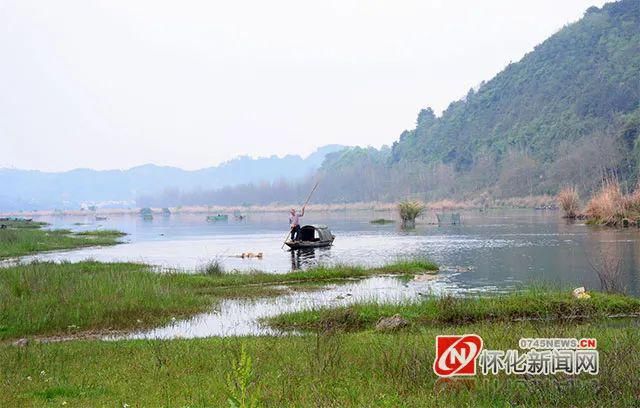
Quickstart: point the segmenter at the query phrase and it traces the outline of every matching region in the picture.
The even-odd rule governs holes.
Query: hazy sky
[[[238,155],[307,154],[320,145],[332,143],[378,146],[394,142],[403,129],[412,128],[419,109],[431,105],[438,113],[481,81],[489,79],[509,63],[518,59],[565,24],[578,20],[590,5],[601,6],[605,1],[592,0],[374,1],[275,1],[178,1],[0,0],[0,167],[63,170],[79,167],[104,168],[126,168],[145,163],[177,166],[190,169],[214,165]]]

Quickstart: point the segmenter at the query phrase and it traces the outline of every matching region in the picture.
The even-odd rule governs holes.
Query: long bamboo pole
[[[313,194],[318,186],[319,182],[320,181],[317,181],[308,196],[303,206],[304,209],[309,202]],[[281,249],[283,249],[287,240],[287,236],[292,232],[290,231],[288,231],[285,236],[283,240],[283,245],[282,243]]]

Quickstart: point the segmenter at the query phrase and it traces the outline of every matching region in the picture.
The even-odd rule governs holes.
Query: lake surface
[[[491,210],[487,212],[472,211],[462,212],[462,225],[428,225],[436,215],[428,213],[412,232],[403,231],[396,225],[373,225],[369,221],[376,218],[394,218],[394,213],[379,211],[362,211],[318,213],[308,212],[303,219],[306,223],[320,223],[328,225],[337,238],[331,248],[292,252],[281,248],[287,227],[287,214],[249,214],[245,221],[206,222],[204,214],[175,214],[168,217],[155,216],[153,221],[145,221],[136,216],[114,216],[105,221],[94,221],[92,217],[41,217],[55,228],[69,228],[74,230],[101,229],[117,229],[127,232],[126,244],[101,248],[92,248],[44,254],[25,259],[80,261],[89,258],[101,261],[137,261],[190,272],[212,259],[220,259],[227,270],[260,270],[273,273],[281,273],[318,264],[346,263],[351,264],[378,265],[404,257],[425,256],[439,263],[445,271],[466,271],[456,276],[457,285],[464,288],[491,286],[503,288],[530,282],[547,282],[564,286],[582,286],[599,289],[599,281],[594,269],[614,258],[620,260],[621,278],[629,293],[640,295],[640,229],[612,229],[565,222],[556,211],[514,210]],[[263,259],[243,259],[236,257],[244,252],[263,253]]]
[[[242,335],[270,335],[279,333],[260,324],[260,319],[286,312],[325,306],[336,306],[365,301],[402,302],[415,300],[424,296],[445,294],[460,295],[510,291],[528,283],[544,283],[558,287],[600,289],[600,284],[595,270],[606,264],[620,268],[620,279],[629,294],[640,295],[640,230],[636,228],[623,230],[588,226],[581,223],[568,223],[555,211],[513,210],[491,210],[487,212],[471,211],[462,212],[462,225],[432,225],[436,214],[427,214],[412,231],[403,231],[396,224],[374,225],[368,221],[378,218],[394,218],[392,212],[364,211],[317,213],[309,212],[304,218],[305,223],[319,223],[328,225],[336,237],[333,247],[306,251],[291,251],[281,248],[287,226],[287,214],[250,214],[244,221],[207,222],[205,214],[175,214],[168,217],[157,216],[150,222],[135,216],[114,216],[105,221],[96,221],[91,217],[43,217],[39,219],[51,223],[53,228],[69,228],[73,230],[117,229],[128,233],[125,244],[110,247],[90,248],[42,254],[24,259],[81,261],[88,258],[103,261],[137,261],[190,273],[211,259],[221,260],[226,270],[242,271],[259,270],[272,273],[283,273],[320,264],[357,264],[373,266],[408,257],[427,257],[440,264],[441,270],[435,277],[421,276],[411,279],[384,276],[327,285],[319,290],[294,291],[272,298],[224,300],[207,312],[154,329],[126,334],[123,338],[173,338]],[[263,253],[263,259],[243,259],[236,257],[244,252]]]

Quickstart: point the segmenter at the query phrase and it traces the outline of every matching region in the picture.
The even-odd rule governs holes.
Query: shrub
[[[398,203],[398,209],[400,217],[404,226],[410,226],[415,224],[415,220],[418,216],[422,214],[425,208],[424,204],[418,201],[413,201],[408,200]]]
[[[579,211],[579,196],[577,191],[575,187],[566,187],[561,190],[558,195],[557,199],[563,211],[566,218],[575,218]]]

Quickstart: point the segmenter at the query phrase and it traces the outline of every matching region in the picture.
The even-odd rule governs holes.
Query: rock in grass
[[[586,291],[584,287],[581,287],[574,289],[572,292],[573,297],[579,299],[590,299],[591,297]]]
[[[19,347],[26,347],[29,343],[29,339],[25,338],[21,338],[12,343],[14,346]]]
[[[407,326],[409,322],[398,314],[393,315],[395,316],[387,317],[381,317],[378,321],[375,327],[375,331],[394,331]]]

